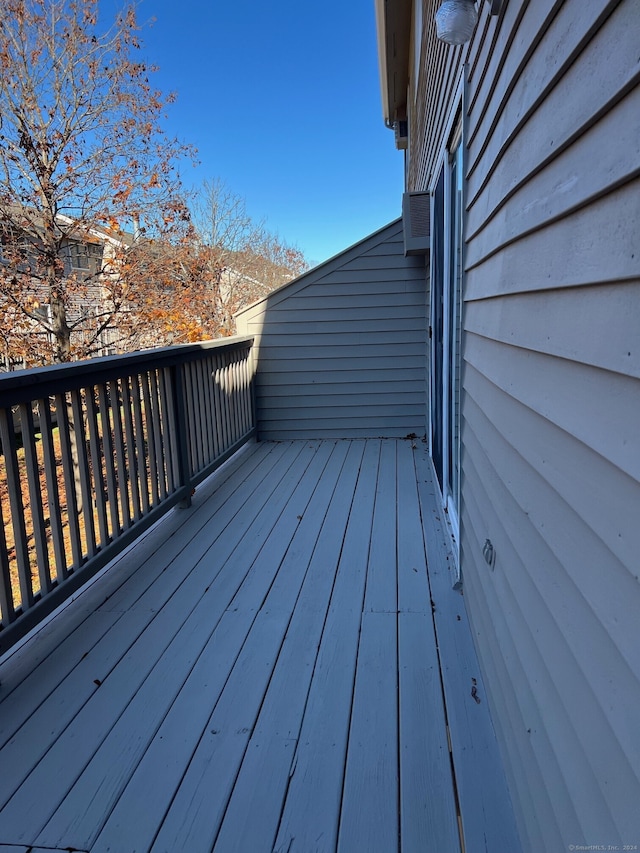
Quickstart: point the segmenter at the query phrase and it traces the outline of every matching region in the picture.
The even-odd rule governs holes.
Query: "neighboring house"
[[[249,274],[246,270],[237,268],[233,266],[224,266],[219,273],[219,300],[222,326],[231,333],[234,328],[233,315],[239,308],[253,302],[259,298],[267,295],[273,288],[263,281]]]
[[[74,220],[61,214],[58,221],[66,236],[61,240],[60,255],[66,277],[74,280],[74,286],[69,289],[67,307],[67,321],[78,330],[84,341],[93,341],[97,329],[103,324],[105,308],[108,302],[106,285],[110,276],[117,274],[113,262],[120,247],[133,245],[133,235],[96,226],[86,230],[74,229]],[[30,320],[25,313],[5,299],[2,313],[3,321],[9,328],[3,330],[5,345],[0,356],[0,369],[11,370],[29,366],[19,352],[25,346],[19,344],[17,352],[13,350],[11,332],[18,332],[17,340],[34,336],[52,336],[45,329],[51,317],[46,284],[40,284],[35,274],[23,302],[34,319]],[[36,267],[37,263],[30,254],[29,238],[16,233],[15,226],[0,227],[0,261],[8,275],[16,264],[23,275],[27,264]],[[92,355],[106,355],[115,351],[113,345],[117,338],[115,330],[108,323],[92,345]],[[38,348],[31,346],[34,356]]]
[[[417,434],[428,441],[452,533],[453,583],[461,578],[524,849],[533,853],[605,845],[602,849],[636,849],[640,844],[640,380],[640,3],[636,0],[508,0],[478,3],[479,21],[469,42],[453,47],[437,40],[433,21],[440,0],[376,0],[384,117],[406,159],[408,193],[403,218],[238,314],[238,332],[256,335],[258,420],[263,438]],[[420,238],[414,245],[415,214],[426,202],[430,209]]]

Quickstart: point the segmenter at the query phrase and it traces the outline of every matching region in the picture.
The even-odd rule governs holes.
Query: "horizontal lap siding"
[[[421,73],[417,85],[410,94],[409,105],[409,139],[410,155],[408,163],[408,189],[415,191],[427,191],[439,167],[443,148],[446,143],[445,135],[455,96],[462,76],[464,64],[475,51],[486,51],[491,43],[488,22],[481,19],[471,43],[460,47],[452,47],[435,38],[434,17],[443,0],[423,0],[423,34],[421,54]]]
[[[472,46],[469,56],[464,376],[463,413],[462,561],[465,591],[526,851],[561,850],[573,845],[640,843],[640,633],[640,524],[640,381],[640,253],[637,234],[640,217],[640,4],[637,0],[527,3],[510,0],[499,20],[488,20],[487,3],[479,27],[495,50]],[[489,537],[498,554],[493,572],[482,559],[482,543]]]
[[[257,365],[256,393],[260,436],[265,439],[321,437],[394,437],[425,433],[426,402],[426,275],[423,258],[404,257],[401,223],[396,222],[242,313],[238,318],[238,326],[256,337]]]

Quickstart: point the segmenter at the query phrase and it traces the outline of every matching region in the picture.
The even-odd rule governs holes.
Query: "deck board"
[[[423,613],[401,612],[398,619],[399,675],[399,722],[400,784],[401,791],[411,791],[413,796],[400,798],[400,834],[403,853],[437,853],[458,849],[459,837],[456,802],[453,786],[447,783],[451,767],[442,698],[439,664],[431,615]]]
[[[425,449],[405,440],[351,440],[255,443],[199,487],[190,509],[174,511],[0,667],[0,851],[72,848],[92,853],[183,850],[249,853],[336,851],[459,851],[458,825],[423,529],[433,496],[424,482]],[[454,653],[470,651],[453,636]],[[431,519],[426,536],[437,535]]]
[[[369,553],[365,597],[365,612],[397,612],[397,575],[396,571],[397,523],[395,511],[389,511],[390,507],[394,507],[396,486],[396,442],[384,441],[381,446],[381,452],[376,489],[374,512]]]
[[[372,441],[366,443],[338,565],[334,569],[336,576],[301,729],[299,741],[275,846],[276,851],[302,850],[336,850],[349,724],[355,676],[356,659],[372,524],[380,450],[380,442]]]
[[[395,851],[398,847],[398,786],[397,623],[396,613],[377,613],[365,612],[362,616],[354,696],[351,716],[338,843],[339,853],[350,853],[355,850],[378,851]]]
[[[190,575],[174,595],[162,625],[169,635],[177,616],[179,630],[149,676],[131,699],[121,718],[97,751],[56,814],[38,837],[38,843],[54,845],[70,837],[74,846],[90,846],[93,840],[91,833],[106,805],[109,811],[121,792],[122,779],[130,776],[184,682],[184,664],[189,670],[210,637],[213,625],[227,611],[235,612],[244,629],[244,637],[260,635],[262,624],[253,625],[254,619],[278,565],[271,551],[267,559],[260,560],[262,550],[273,538],[277,544],[290,540],[296,524],[295,510],[304,505],[324,466],[328,450],[325,444],[319,448],[304,447],[258,515],[259,523],[248,527],[244,537],[201,597],[194,594],[194,581]],[[216,572],[215,561],[206,554],[192,574],[205,565],[207,574]],[[178,597],[198,604],[190,613],[175,603]],[[145,719],[145,733],[133,724],[138,719]],[[259,664],[259,655],[248,658],[252,666]],[[137,661],[133,668],[139,675],[141,667]]]

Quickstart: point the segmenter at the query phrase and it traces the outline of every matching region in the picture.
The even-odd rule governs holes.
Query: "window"
[[[99,244],[75,242],[69,242],[62,248],[62,255],[65,260],[65,264],[69,270],[80,270],[95,274],[101,270],[102,264],[103,247]]]
[[[449,419],[448,464],[448,492],[452,497],[457,512],[459,505],[460,481],[460,399],[462,282],[463,268],[462,264],[463,244],[463,183],[462,144],[460,139],[455,149],[449,156],[449,212],[449,277],[447,314],[448,330],[448,345],[447,358],[450,374],[448,385],[449,399],[448,403]]]
[[[89,257],[86,246],[77,243],[73,243],[69,245],[71,265],[72,269],[78,269],[89,270],[90,266],[89,263]]]

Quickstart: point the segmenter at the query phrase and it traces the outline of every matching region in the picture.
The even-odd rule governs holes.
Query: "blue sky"
[[[142,35],[145,57],[161,67],[153,80],[163,92],[176,91],[178,100],[170,109],[166,130],[198,148],[200,166],[184,168],[185,183],[220,177],[232,191],[246,198],[248,214],[302,250],[311,263],[320,263],[400,215],[404,161],[382,119],[373,0],[327,0],[323,4],[286,0],[273,3],[260,0],[142,0],[138,7],[139,20],[157,19]]]

